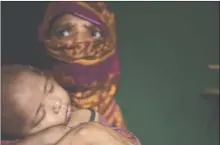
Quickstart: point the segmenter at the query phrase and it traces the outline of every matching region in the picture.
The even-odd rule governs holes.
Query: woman
[[[51,66],[51,71],[57,80],[68,92],[71,97],[73,105],[78,108],[92,108],[108,120],[108,122],[117,127],[125,128],[124,121],[119,107],[114,97],[118,88],[118,82],[120,74],[119,62],[117,48],[115,30],[115,20],[114,15],[103,2],[55,2],[49,4],[42,24],[39,30],[39,39],[43,44],[52,61],[48,62],[47,68]]]

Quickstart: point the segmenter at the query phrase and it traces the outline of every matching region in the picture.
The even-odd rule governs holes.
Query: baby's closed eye
[[[36,116],[34,122],[34,126],[36,126],[44,119],[45,115],[45,111],[43,107],[41,106],[40,106],[36,113]]]

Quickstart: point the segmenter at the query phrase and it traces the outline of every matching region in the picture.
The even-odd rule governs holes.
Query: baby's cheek
[[[28,135],[31,135],[40,131],[45,130],[43,129],[48,128],[46,126],[48,125],[40,123],[38,125],[33,127],[32,125],[32,127],[30,126],[28,130],[26,130]]]
[[[51,126],[60,124],[65,122],[64,119],[64,115],[65,114],[59,115],[59,113],[55,113],[53,109],[52,109],[50,105],[50,108],[48,108],[49,106],[46,108],[45,109],[45,114],[43,118],[40,123],[39,123],[37,127],[40,129],[44,129]]]
[[[34,127],[34,130],[33,128],[32,133],[35,133],[43,130],[47,128],[52,126],[57,125],[60,123],[56,121],[55,122],[54,118],[50,117],[52,118],[48,117],[44,119],[44,121],[43,119],[41,123]]]

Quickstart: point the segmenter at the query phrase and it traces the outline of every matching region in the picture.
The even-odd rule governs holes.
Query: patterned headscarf
[[[78,85],[82,84],[90,84],[96,81],[104,79],[108,74],[112,74],[119,75],[120,73],[118,56],[117,49],[115,29],[115,17],[113,13],[109,11],[107,7],[104,2],[55,2],[49,4],[46,12],[44,20],[39,30],[39,40],[44,43],[48,54],[57,60],[53,67],[54,71],[59,73],[59,75],[62,75],[64,80]],[[68,46],[63,42],[55,38],[51,38],[48,34],[52,22],[59,16],[66,13],[72,14],[88,21],[94,24],[100,28],[102,32],[103,37],[96,41],[92,43],[84,42],[83,48],[81,56],[92,56],[96,58],[95,60],[76,59],[78,55],[77,46],[79,44],[71,43],[74,45]],[[54,50],[66,49],[67,46],[70,51],[70,55],[66,56],[59,54],[61,53],[54,52]],[[59,47],[61,49],[55,49]]]

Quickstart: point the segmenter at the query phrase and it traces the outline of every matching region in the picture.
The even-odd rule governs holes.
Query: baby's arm
[[[105,126],[102,126],[110,133],[114,135],[118,138],[125,141],[128,144],[135,145],[139,145],[141,144],[136,136],[134,135],[130,132],[126,130],[121,129],[116,127],[111,126],[111,124],[109,124],[105,118],[104,118],[99,114],[98,113],[93,111],[89,109],[80,109],[73,113],[72,118],[72,125],[74,124],[73,122],[75,121],[75,126],[79,125],[80,123],[87,122],[97,122]],[[75,132],[73,131],[72,131],[70,132]]]
[[[127,136],[125,136],[118,132],[114,130],[110,127],[104,126],[102,124],[93,122],[89,122],[85,123],[82,123],[72,130],[61,139],[57,144],[58,145],[70,145],[74,144],[78,145],[97,144],[101,144],[108,145],[106,144],[117,145],[140,145],[140,143],[138,142],[134,142],[131,140],[129,140]]]
[[[99,122],[100,116],[98,113],[90,109],[79,109],[74,111],[73,111],[71,115],[71,118],[67,126],[72,128],[75,127],[80,124],[86,122]]]
[[[63,125],[56,125],[58,126],[54,126],[45,130],[41,131],[37,133],[27,137],[22,140],[11,143],[10,145],[53,145],[60,141],[60,140],[72,129]]]

